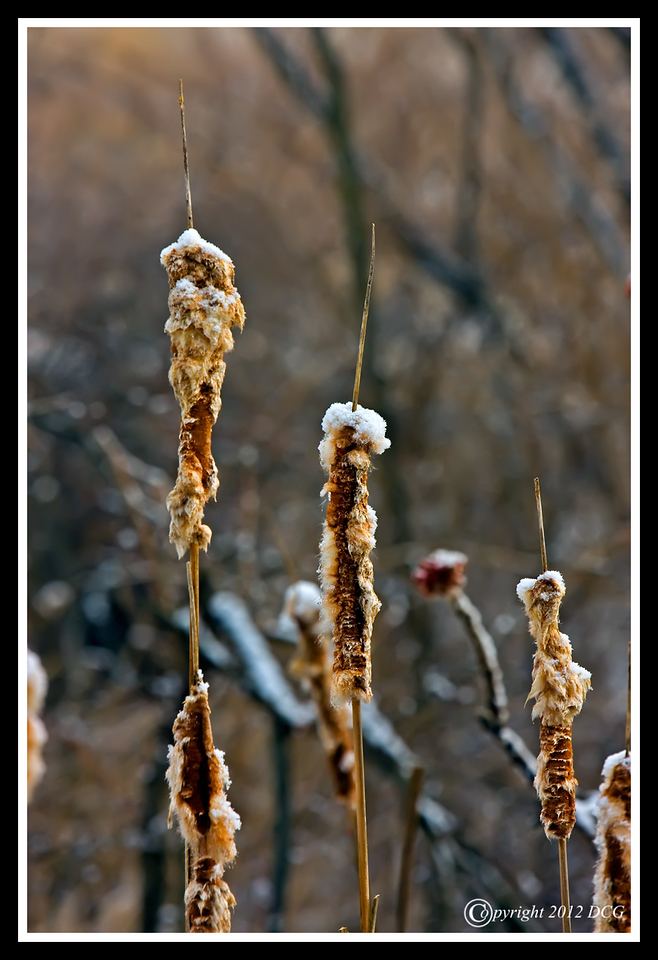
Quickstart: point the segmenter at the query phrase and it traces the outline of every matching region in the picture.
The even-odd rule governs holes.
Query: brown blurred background
[[[188,676],[186,638],[174,617],[187,602],[184,566],[168,543],[165,499],[177,470],[178,409],[168,381],[167,279],[158,256],[186,228],[178,85],[183,78],[195,228],[232,257],[248,320],[229,361],[213,444],[222,486],[205,514],[215,536],[200,565],[209,640],[202,660],[210,689],[216,745],[225,751],[233,783],[228,797],[242,819],[236,863],[227,877],[237,900],[233,931],[319,933],[358,928],[358,893],[352,831],[333,790],[312,724],[291,729],[286,717],[257,698],[238,648],[209,611],[218,591],[241,599],[283,673],[293,651],[276,624],[290,577],[316,580],[324,482],[317,451],[326,406],[350,400],[373,221],[377,232],[377,258],[360,401],[385,416],[392,444],[370,477],[370,499],[379,517],[374,583],[382,604],[374,636],[373,683],[378,709],[425,769],[424,792],[448,818],[444,834],[417,836],[407,931],[422,933],[468,932],[463,906],[477,896],[497,906],[545,908],[534,930],[560,931],[549,911],[560,901],[556,850],[543,835],[535,791],[477,717],[484,692],[473,647],[449,605],[419,597],[409,578],[418,559],[440,546],[469,556],[467,591],[497,643],[515,729],[535,756],[539,737],[527,705],[533,647],[515,585],[540,570],[533,478],[541,477],[549,566],[561,570],[568,587],[561,618],[578,661],[593,672],[593,689],[573,729],[576,770],[583,799],[597,789],[604,759],[624,747],[629,636],[630,236],[630,30],[602,28],[30,28],[27,32],[28,235],[28,640],[48,672],[46,771],[28,810],[28,929],[33,932],[173,932],[182,930],[182,845],[167,828],[166,749]],[[378,931],[394,932],[405,801],[404,784],[379,752],[367,748],[367,781],[372,893],[380,895]],[[576,829],[569,844],[572,903],[584,910],[573,931],[588,932],[594,848],[586,829]],[[527,932],[530,923],[507,923],[484,932]],[[300,704],[309,695],[288,676]]]

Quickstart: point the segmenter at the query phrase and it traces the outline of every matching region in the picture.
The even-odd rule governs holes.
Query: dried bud
[[[412,579],[421,594],[427,597],[453,597],[461,593],[466,583],[466,577],[465,573],[468,559],[463,553],[442,549],[438,549],[419,562],[412,574]]]

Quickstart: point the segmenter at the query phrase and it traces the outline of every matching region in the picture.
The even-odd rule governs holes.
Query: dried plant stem
[[[361,932],[370,932],[370,915],[371,911],[368,854],[366,805],[362,723],[361,718],[361,701],[355,698],[352,701],[352,711],[355,753],[356,820],[357,828],[357,845],[360,903],[360,916]]]
[[[535,494],[538,518],[538,522],[540,542],[540,547],[542,566],[542,572],[546,572],[548,568],[545,540],[545,531],[543,517],[543,513],[539,478],[535,478],[534,483]]]
[[[364,758],[363,754],[363,739],[361,719],[361,701],[353,697],[352,708],[355,760],[356,812],[361,931],[366,933],[374,929],[376,914],[371,918],[367,829]],[[352,407],[353,413],[357,410],[370,299],[374,272],[375,256],[375,227],[372,223],[371,258],[363,311],[353,393]]]
[[[357,410],[364,351],[369,308],[374,272],[376,246],[375,245],[375,226],[373,222],[372,226],[371,243],[371,257],[362,317],[358,355],[355,374],[353,393],[352,407],[353,413]]]
[[[199,666],[199,544],[191,544],[190,549],[190,559],[186,566],[190,608],[189,655],[189,687],[191,692],[197,678]]]
[[[408,788],[405,824],[405,834],[402,852],[398,893],[397,916],[397,931],[403,933],[406,928],[410,886],[410,879],[413,862],[413,851],[418,825],[418,814],[417,809],[418,799],[421,793],[425,772],[423,767],[415,765],[410,778]]]
[[[567,838],[559,838],[558,844],[560,880],[561,900],[561,905],[563,910],[562,925],[563,933],[572,933],[571,918],[568,865],[567,846]]]
[[[188,228],[193,228],[193,222],[192,205],[190,184],[187,143],[183,89],[182,78],[179,82],[179,103],[180,107],[184,166],[185,182],[187,217]]]

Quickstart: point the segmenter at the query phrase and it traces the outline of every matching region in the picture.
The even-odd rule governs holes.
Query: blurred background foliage
[[[293,652],[277,622],[290,578],[316,579],[324,481],[317,452],[325,408],[350,399],[373,221],[377,229],[377,258],[360,401],[385,416],[392,445],[371,474],[370,499],[379,517],[374,583],[383,605],[375,626],[373,684],[378,709],[425,770],[424,793],[449,818],[444,837],[417,836],[407,931],[466,932],[463,905],[476,895],[503,906],[558,905],[557,853],[543,836],[535,791],[477,717],[484,693],[473,648],[450,606],[418,596],[409,578],[418,559],[440,546],[469,556],[467,591],[496,641],[510,702],[510,724],[536,755],[538,736],[526,702],[533,649],[515,585],[540,571],[533,477],[541,477],[549,563],[566,577],[561,627],[572,639],[575,658],[593,673],[593,689],[574,728],[576,770],[583,798],[597,789],[604,759],[624,747],[629,636],[630,400],[630,28],[481,28],[473,27],[32,28],[27,29],[28,308],[28,640],[48,672],[46,773],[29,808],[28,929],[34,932],[100,933],[181,930],[182,845],[166,828],[165,751],[187,682],[185,569],[167,540],[166,494],[174,484],[179,412],[168,381],[167,279],[158,256],[186,227],[178,90],[184,84],[195,228],[232,257],[248,321],[229,359],[214,447],[222,486],[205,514],[215,536],[200,566],[209,639],[203,662],[210,689],[216,745],[225,751],[233,783],[228,797],[244,821],[229,882],[237,899],[234,932],[329,932],[358,927],[358,892],[352,830],[333,793],[313,725],[292,726],[255,696],[236,651],[207,611],[218,591],[240,599],[284,672]],[[371,892],[381,894],[378,930],[393,931],[404,821],[405,787],[375,752],[367,748]],[[590,906],[594,849],[585,829],[570,841],[573,904]],[[546,913],[535,929],[560,930]],[[300,703],[309,696],[289,678]],[[526,932],[532,923],[499,927]]]

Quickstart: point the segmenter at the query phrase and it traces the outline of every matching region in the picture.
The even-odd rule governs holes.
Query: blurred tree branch
[[[590,130],[592,138],[601,154],[610,165],[614,173],[618,189],[626,204],[630,206],[630,176],[627,159],[625,152],[617,137],[605,119],[605,107],[592,79],[588,72],[578,42],[577,31],[562,28],[544,27],[538,31],[550,50],[576,97]]]
[[[484,279],[477,269],[427,236],[420,226],[408,218],[393,201],[382,172],[378,172],[372,159],[353,149],[349,156],[349,170],[354,179],[377,196],[378,214],[386,221],[408,253],[433,279],[451,291],[464,307],[481,311],[490,318],[489,334],[501,333],[496,312]],[[326,38],[322,40],[325,62],[330,68],[330,77],[341,84],[341,94],[322,94],[299,61],[280,41],[270,28],[254,28],[254,34],[280,75],[299,99],[329,131],[336,130],[336,101],[343,98],[342,86],[343,82],[335,52],[331,53]],[[344,136],[344,125],[340,130],[340,135]],[[345,144],[341,142],[341,150],[345,151]],[[344,113],[339,116],[343,122]]]
[[[480,36],[511,113],[530,140],[537,144],[543,155],[545,164],[553,176],[558,193],[580,222],[609,269],[621,277],[626,277],[628,270],[628,244],[614,218],[591,189],[576,162],[559,143],[552,131],[549,119],[537,104],[531,102],[525,95],[514,73],[513,53],[501,30],[481,27]]]

